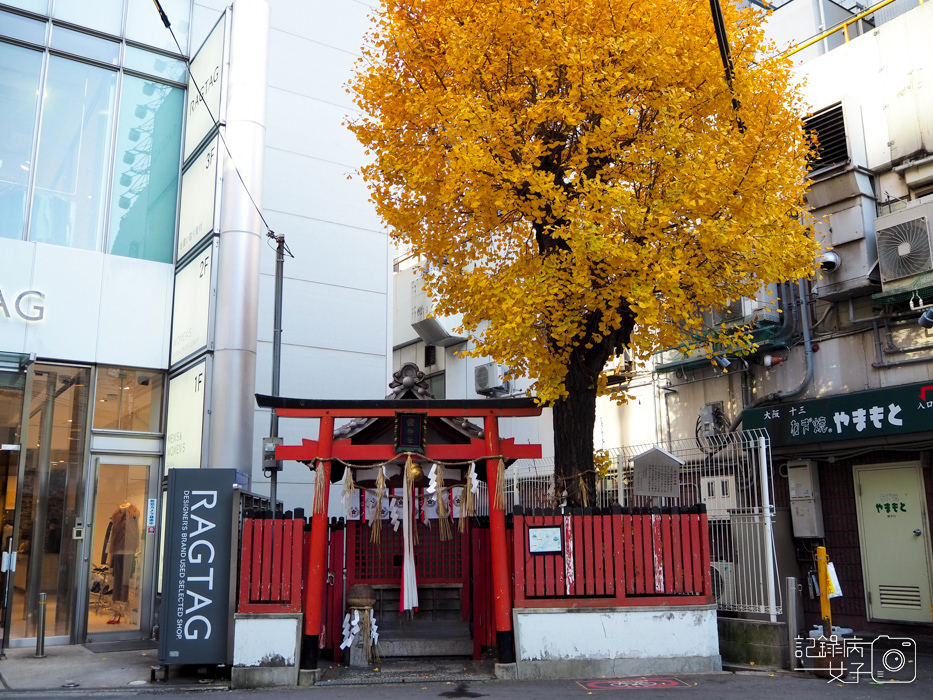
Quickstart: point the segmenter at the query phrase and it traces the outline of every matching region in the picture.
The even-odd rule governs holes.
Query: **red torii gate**
[[[471,438],[467,444],[424,444],[423,461],[486,461],[496,630],[500,661],[507,664],[515,661],[514,635],[511,619],[511,579],[508,563],[504,509],[495,507],[498,460],[541,459],[541,446],[537,444],[516,445],[513,439],[500,440],[498,422],[499,417],[532,417],[541,415],[542,409],[531,399],[478,399],[456,400],[435,399],[337,400],[307,400],[256,395],[258,406],[273,409],[279,418],[316,418],[320,420],[318,441],[303,439],[301,445],[281,445],[276,448],[276,460],[316,461],[323,474],[318,483],[324,483],[323,509],[312,514],[311,551],[306,584],[304,638],[301,668],[317,668],[326,574],[327,532],[331,460],[383,463],[403,455],[406,451],[393,444],[353,444],[349,438],[334,440],[334,420],[342,418],[398,418],[408,413],[431,418],[483,418],[483,439]]]

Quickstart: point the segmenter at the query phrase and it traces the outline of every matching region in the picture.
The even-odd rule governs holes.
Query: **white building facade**
[[[384,395],[391,365],[391,251],[360,179],[347,179],[363,163],[363,152],[344,125],[355,109],[343,87],[360,52],[371,3],[338,1],[238,0],[231,11],[224,2],[162,1],[172,31],[165,27],[152,3],[107,0],[88,6],[68,0],[6,0],[0,4],[0,481],[4,551],[17,552],[16,570],[4,578],[10,600],[4,632],[10,646],[34,644],[40,592],[48,597],[48,644],[150,637],[156,612],[162,478],[169,467],[234,467],[251,478],[251,491],[268,494],[269,480],[261,468],[260,442],[269,434],[270,414],[255,407],[254,393],[271,393],[275,244],[266,234],[284,235],[291,254],[285,264],[280,394],[308,398],[378,398]],[[278,495],[287,508],[308,506],[312,490],[307,472],[293,463],[278,475]],[[278,433],[294,444],[316,427],[283,420]]]

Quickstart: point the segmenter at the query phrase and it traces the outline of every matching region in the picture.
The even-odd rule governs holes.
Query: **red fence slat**
[[[678,513],[677,517],[672,517],[670,522],[671,538],[672,569],[673,587],[674,594],[680,594],[684,592],[683,579],[683,555],[681,543],[681,532],[680,523],[681,517]]]
[[[690,523],[691,554],[693,573],[693,591],[700,594],[703,590],[704,569],[701,552],[701,537],[699,529],[699,516],[692,514],[688,516]],[[705,568],[709,568],[708,562]]]
[[[627,513],[622,515],[623,521],[623,551],[624,561],[625,591],[627,595],[635,595],[635,571],[634,556],[635,548],[634,543],[633,516]]]
[[[591,518],[592,526],[594,559],[595,569],[594,573],[595,595],[602,596],[606,594],[605,570],[604,565],[603,528],[603,517],[598,516]]]
[[[684,593],[695,593],[693,574],[694,569],[691,545],[691,527],[689,514],[682,514],[680,522],[682,550],[682,558],[684,570]]]

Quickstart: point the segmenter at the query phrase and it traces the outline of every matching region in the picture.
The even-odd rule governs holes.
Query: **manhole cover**
[[[598,680],[580,683],[587,689],[642,689],[665,688],[689,685],[677,679],[663,678],[636,678],[634,679],[626,679]]]

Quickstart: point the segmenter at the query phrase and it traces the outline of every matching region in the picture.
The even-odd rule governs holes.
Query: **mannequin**
[[[136,553],[140,543],[140,510],[128,500],[124,500],[111,516],[104,548],[105,553],[109,550],[109,562],[113,575],[113,592],[112,597],[113,615],[107,624],[119,624],[123,615],[127,612],[126,607],[129,596],[129,582],[134,570]]]

